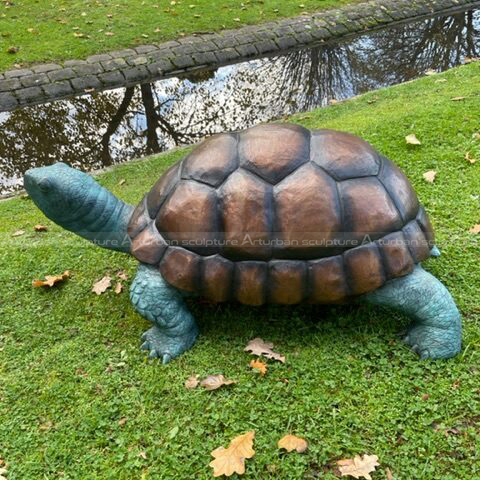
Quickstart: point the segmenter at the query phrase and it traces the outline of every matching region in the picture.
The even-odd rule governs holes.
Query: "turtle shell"
[[[132,240],[132,253],[139,261],[157,266],[168,283],[182,290],[198,293],[215,302],[234,300],[251,305],[270,303],[294,304],[304,301],[316,303],[340,303],[378,288],[390,279],[410,273],[415,264],[429,257],[434,240],[432,226],[410,183],[400,170],[365,141],[351,134],[330,130],[308,130],[300,126],[287,124],[268,124],[235,133],[220,134],[207,139],[165,173],[137,207],[129,223],[128,232]]]

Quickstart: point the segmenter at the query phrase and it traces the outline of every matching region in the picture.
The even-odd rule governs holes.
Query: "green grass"
[[[0,72],[16,64],[25,64],[85,57],[91,54],[178,38],[182,35],[197,32],[210,32],[299,15],[303,12],[311,12],[357,2],[360,0],[257,0],[217,0],[213,2],[209,0],[106,0],[96,1],[48,0],[16,0],[12,2],[1,0],[0,5]],[[7,53],[11,47],[18,50],[17,54]]]
[[[365,453],[377,454],[382,465],[372,478],[385,480],[388,466],[396,479],[449,480],[480,478],[480,400],[478,379],[480,359],[479,239],[467,231],[480,221],[480,140],[472,136],[479,131],[480,67],[477,63],[302,115],[292,119],[310,127],[329,127],[351,131],[364,137],[403,168],[412,181],[435,226],[443,256],[426,262],[426,268],[447,285],[464,314],[464,348],[459,356],[448,361],[421,361],[397,339],[396,333],[407,325],[407,319],[390,311],[362,306],[315,306],[250,308],[231,304],[219,306],[190,302],[202,333],[195,348],[165,367],[147,360],[139,348],[139,335],[149,326],[130,306],[127,293],[97,296],[90,292],[92,284],[106,273],[125,269],[132,279],[137,263],[129,256],[98,249],[47,221],[28,199],[18,198],[0,203],[2,246],[0,250],[0,369],[0,455],[8,464],[9,480],[64,479],[211,479],[210,451],[249,429],[256,430],[255,457],[247,462],[245,479],[335,479],[331,464],[337,459]],[[117,167],[98,179],[127,201],[137,202],[159,174],[185,152],[179,151]],[[263,379],[247,368],[251,357],[242,349],[256,335],[273,342],[287,360],[285,365],[269,362],[269,371]],[[217,392],[184,389],[184,380],[193,373],[202,375],[222,373],[239,383]],[[307,454],[280,454],[275,444],[287,431],[305,437],[311,443]],[[73,275],[62,287],[44,291],[31,288],[32,279],[70,269]],[[427,184],[421,175],[430,168],[439,172],[435,184]],[[419,147],[406,146],[404,136],[414,132],[423,144]],[[36,223],[49,225],[46,233],[32,232]],[[463,158],[468,150],[479,161],[472,165]],[[21,227],[28,233],[12,239],[11,234]]]

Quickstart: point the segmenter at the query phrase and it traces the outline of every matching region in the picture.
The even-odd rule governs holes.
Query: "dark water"
[[[0,114],[0,193],[5,194],[21,186],[22,175],[29,167],[49,164],[60,160],[85,170],[92,170],[144,155],[166,150],[178,145],[193,143],[213,133],[244,128],[255,124],[328,104],[331,99],[343,99],[377,88],[407,81],[423,74],[428,70],[442,71],[464,62],[466,57],[480,56],[480,9],[443,17],[437,17],[364,35],[345,41],[274,57],[223,67],[215,71],[203,72],[194,77],[169,79],[130,88],[88,95]]]

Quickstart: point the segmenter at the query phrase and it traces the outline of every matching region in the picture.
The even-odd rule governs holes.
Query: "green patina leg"
[[[141,263],[131,287],[130,294],[131,301],[138,312],[155,325],[142,335],[143,343],[141,348],[150,351],[149,358],[161,358],[163,363],[167,363],[187,350],[192,347],[198,335],[198,328],[179,291],[167,283],[156,268]]]
[[[363,299],[370,303],[394,308],[416,319],[403,340],[423,358],[448,358],[457,355],[461,348],[461,334],[462,330],[460,314],[450,294],[446,288],[440,281],[417,265],[411,274],[391,280],[381,288],[364,296]]]

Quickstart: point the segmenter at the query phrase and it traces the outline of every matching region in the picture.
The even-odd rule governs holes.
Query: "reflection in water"
[[[215,72],[201,72],[187,78],[177,78],[60,101],[0,114],[0,194],[10,191],[20,184],[23,173],[28,168],[52,163],[60,160],[85,170],[96,169],[143,155],[162,151],[177,145],[193,143],[213,133],[244,128],[285,115],[326,105],[331,99],[342,99],[379,87],[407,81],[432,68],[440,71],[461,63],[465,57],[479,56],[480,40],[480,11],[429,19],[365,35],[343,42],[220,68]]]

